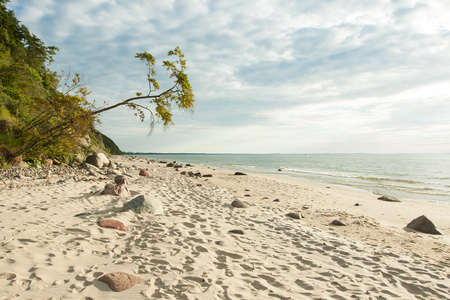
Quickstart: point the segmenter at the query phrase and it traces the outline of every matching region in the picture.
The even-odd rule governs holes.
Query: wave
[[[394,182],[412,184],[412,185],[419,184],[424,184],[423,182],[406,179],[385,178],[376,177],[372,177],[358,176],[357,178],[364,180],[371,181],[386,181],[390,182],[390,181]]]

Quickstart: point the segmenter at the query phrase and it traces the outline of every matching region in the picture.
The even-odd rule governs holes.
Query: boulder
[[[162,205],[158,200],[154,199],[151,198],[145,195],[139,195],[139,196],[135,198],[128,202],[123,206],[122,211],[125,211],[132,210],[137,213],[159,214],[163,214],[163,209]]]
[[[81,169],[82,168],[88,171],[89,172],[99,172],[99,168],[98,168],[95,166],[89,163],[85,162],[81,165]]]
[[[90,164],[98,168],[102,168],[104,164],[102,159],[96,154],[92,154],[94,155],[87,156],[85,162],[86,160],[86,163]]]
[[[108,166],[110,165],[110,161],[109,160],[104,153],[96,153],[95,155],[102,160],[104,166]]]
[[[301,219],[301,215],[299,213],[295,212],[291,212],[285,215],[288,217],[294,219]]]
[[[53,164],[53,160],[51,159],[44,159],[42,162],[43,166],[52,166]]]
[[[234,207],[237,208],[247,208],[249,207],[248,204],[247,204],[243,201],[237,199],[235,200],[230,204]]]
[[[120,272],[109,273],[104,275],[98,279],[98,280],[103,282],[107,284],[110,289],[116,292],[120,292],[128,289],[134,286],[143,282],[144,282],[144,279],[135,275],[120,271]]]
[[[140,176],[148,177],[149,175],[148,170],[146,169],[141,169],[139,173]]]
[[[346,226],[348,225],[343,222],[339,220],[336,219],[332,221],[331,224],[337,226]]]
[[[114,188],[115,190],[115,185],[111,184],[106,184],[104,189],[101,193],[101,195],[113,195],[117,196],[117,193],[116,195]]]
[[[411,221],[406,227],[420,232],[427,233],[431,234],[442,235],[442,233],[438,231],[434,224],[424,215],[421,216]]]
[[[122,173],[118,170],[111,166],[107,169],[107,174],[110,175],[122,175]]]
[[[131,196],[131,192],[129,190],[127,185],[125,184],[114,185],[112,184],[106,184],[104,189],[101,193],[101,195],[105,195],[122,196],[124,197]]]
[[[127,177],[123,175],[119,175],[117,176],[116,176],[114,180],[117,185],[126,184],[130,183],[129,182]]]
[[[105,219],[107,220],[102,220],[98,221],[98,225],[103,228],[110,228],[122,231],[127,231],[126,227],[121,221],[110,219]]]
[[[248,175],[242,172],[235,172],[234,176],[235,175]]]
[[[127,197],[132,195],[130,190],[128,188],[127,184],[120,184],[116,186],[114,190],[115,190],[115,192],[118,196]]]
[[[377,199],[380,200],[390,202],[401,202],[401,201],[394,197],[390,196],[382,196]]]

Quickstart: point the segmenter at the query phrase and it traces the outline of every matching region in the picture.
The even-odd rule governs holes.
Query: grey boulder
[[[122,209],[122,211],[126,211],[131,210],[137,213],[159,214],[163,214],[164,213],[162,205],[158,200],[154,199],[151,198],[145,195],[140,195],[125,204]]]
[[[86,163],[90,164],[98,168],[102,168],[104,164],[102,158],[97,155],[98,154],[92,154],[94,155],[87,156],[86,159]]]
[[[421,216],[411,221],[406,227],[420,232],[431,234],[442,235],[442,233],[438,231],[435,225],[424,215]]]

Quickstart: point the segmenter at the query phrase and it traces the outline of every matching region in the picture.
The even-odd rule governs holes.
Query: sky
[[[139,152],[216,153],[450,153],[450,0],[262,0],[256,1],[226,0],[12,0],[8,6],[24,24],[48,46],[56,46],[60,49],[51,68],[55,70],[82,74],[92,92],[89,98],[101,106],[105,103],[113,104],[134,96],[136,92],[148,93],[145,65],[134,57],[136,53],[146,51],[152,53],[160,64],[177,45],[187,56],[187,72],[196,97],[193,115],[174,108],[174,125],[165,131],[158,123],[150,137],[148,119],[142,123],[126,107],[103,113],[99,130],[114,140],[123,151]],[[162,67],[156,69],[162,90],[171,87],[167,72]]]

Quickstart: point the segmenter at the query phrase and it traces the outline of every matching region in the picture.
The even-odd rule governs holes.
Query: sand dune
[[[342,189],[284,179],[253,175],[238,177],[229,172],[194,167],[190,169],[214,175],[210,178],[191,178],[157,163],[149,164],[146,160],[115,157],[112,161],[121,161],[128,166],[127,172],[136,175],[129,183],[130,190],[153,197],[162,203],[165,213],[160,215],[137,214],[131,211],[121,212],[121,207],[132,198],[100,195],[102,188],[113,179],[63,183],[10,190],[3,184],[0,199],[0,299],[295,299],[450,299],[450,250],[447,236],[432,236],[404,231],[400,224],[423,209],[418,203],[418,210],[406,209],[403,216],[398,208],[401,204],[377,202],[376,196]],[[105,273],[123,271],[143,277],[144,282],[122,292],[114,292],[97,279]],[[439,228],[446,233],[450,232],[448,206],[430,205],[429,213]],[[108,218],[119,220],[128,228],[126,232],[98,227],[97,221]],[[233,208],[231,202],[239,198],[249,204],[249,208]],[[337,218],[348,223],[345,227],[329,226],[330,221]],[[286,217],[288,212],[299,212],[306,218],[298,220]],[[149,169],[149,177],[136,176],[142,166]]]

